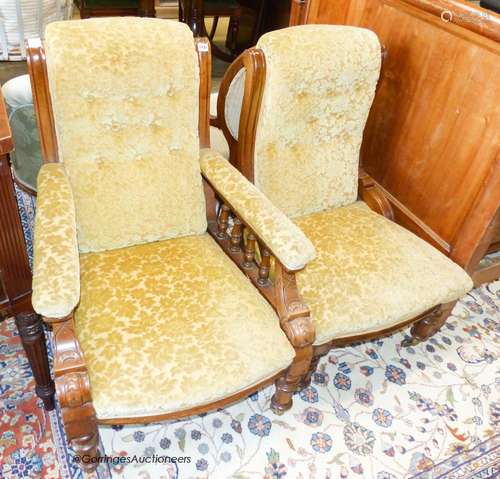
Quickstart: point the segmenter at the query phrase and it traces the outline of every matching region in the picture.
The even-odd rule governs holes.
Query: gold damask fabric
[[[89,371],[93,401],[99,419],[103,419],[161,414],[205,404],[228,396],[260,382],[290,365],[295,354],[280,326],[278,317],[266,301],[208,234],[203,234],[102,252],[81,254],[81,301],[76,313],[76,329]]]
[[[381,48],[375,32],[356,27],[327,25],[304,25],[270,32],[262,36],[257,45],[265,53],[267,72],[257,132],[254,158],[255,170],[255,184],[275,205],[291,217],[295,217],[354,202],[357,196],[359,152],[364,128],[373,99],[381,65]]]
[[[126,17],[51,23],[47,26],[45,44],[47,67],[59,149],[59,158],[65,165],[72,186],[75,201],[79,247],[82,252],[105,250],[179,236],[206,232],[205,205],[199,167],[198,108],[199,84],[199,65],[191,31],[185,24],[166,20]]]
[[[42,166],[37,179],[38,191],[34,238],[33,265],[32,304],[36,312],[50,318],[59,318],[67,316],[78,303],[80,294],[79,271],[79,257],[76,231],[74,202],[70,184],[62,164],[50,163]]]
[[[322,344],[335,338],[382,329],[414,317],[439,304],[454,301],[472,289],[472,280],[460,267],[429,244],[395,223],[374,212],[362,201],[350,205],[304,216],[295,220],[297,224],[311,240],[317,251],[317,258],[296,275],[300,292],[311,310],[316,333],[316,345]]]
[[[288,270],[297,270],[302,268],[315,257],[315,250],[312,244],[300,229],[268,200],[265,196],[225,159],[217,151],[208,150],[202,150],[200,161],[202,172],[214,187],[227,201],[244,222],[260,237],[275,256]]]

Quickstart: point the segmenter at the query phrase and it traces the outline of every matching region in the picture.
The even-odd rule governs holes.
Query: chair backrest
[[[376,34],[369,30],[346,26],[318,25],[306,25],[274,31],[262,36],[256,47],[264,52],[266,67],[265,83],[256,132],[253,163],[254,182],[275,204],[290,216],[294,217],[352,203],[357,199],[357,189],[359,154],[364,128],[374,96],[381,66],[381,47]]]
[[[192,33],[185,24],[166,20],[123,17],[52,23],[47,27],[45,49],[48,79],[57,140],[59,161],[64,163],[73,191],[76,209],[78,239],[80,251],[98,251],[175,237],[203,233],[206,229],[205,203],[199,165],[199,64]]]

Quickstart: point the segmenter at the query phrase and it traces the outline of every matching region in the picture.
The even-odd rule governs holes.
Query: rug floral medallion
[[[147,425],[99,427],[101,448],[116,464],[101,464],[94,476],[100,479],[198,479],[211,478],[255,479],[492,479],[500,476],[500,280],[472,291],[459,302],[445,325],[432,339],[413,347],[400,348],[407,331],[383,339],[333,350],[323,358],[310,386],[295,395],[293,408],[282,416],[273,415],[269,407],[273,387],[269,387],[230,407],[184,420]],[[0,385],[2,412],[0,423],[0,478],[83,478],[73,451],[67,445],[59,410],[45,414],[34,393],[34,383],[12,319],[0,323]],[[120,458],[127,458],[128,463],[119,463]]]

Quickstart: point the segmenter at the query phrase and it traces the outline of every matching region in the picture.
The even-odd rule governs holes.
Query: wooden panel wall
[[[454,0],[309,0],[305,7],[306,23],[346,24],[366,27],[376,32],[388,52],[386,57],[376,98],[367,124],[362,151],[362,160],[365,168],[389,195],[398,221],[449,254],[456,261],[471,271],[484,251],[485,236],[500,203],[500,15]]]

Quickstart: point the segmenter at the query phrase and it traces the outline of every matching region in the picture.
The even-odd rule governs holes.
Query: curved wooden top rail
[[[399,0],[401,1],[422,10],[441,18],[443,22],[452,23],[456,25],[479,34],[496,42],[500,42],[500,16],[492,11],[484,9],[470,3],[464,3],[459,0]]]
[[[1,90],[0,91],[0,155],[4,155],[12,151],[14,147],[13,143],[12,136],[7,113]]]

